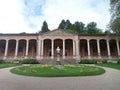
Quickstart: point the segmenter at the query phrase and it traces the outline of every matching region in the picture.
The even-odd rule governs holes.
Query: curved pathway
[[[106,71],[106,73],[102,75],[96,76],[88,76],[72,77],[64,77],[52,78],[36,77],[31,77],[16,75],[9,72],[9,70],[12,68],[6,68],[4,69],[0,69],[0,90],[120,90],[120,70],[117,70],[108,68],[104,68]]]

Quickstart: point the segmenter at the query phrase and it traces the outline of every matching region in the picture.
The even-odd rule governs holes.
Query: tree
[[[102,32],[102,30],[98,28],[97,29],[97,24],[95,22],[91,22],[87,25],[86,30],[88,34],[101,34]]]
[[[65,25],[64,30],[66,30],[70,29],[72,25],[70,21],[68,20],[67,19]]]
[[[72,25],[70,21],[68,20],[64,21],[66,20],[62,20],[58,27],[58,29],[61,29],[66,30],[70,29],[71,25]]]
[[[62,20],[58,27],[58,29],[65,29],[65,24],[66,24],[65,20]]]
[[[75,31],[74,32],[78,34],[81,33],[85,33],[85,24],[81,22],[76,21],[71,27],[70,29]]]
[[[110,7],[111,17],[110,24],[109,25],[111,30],[115,33],[120,34],[120,0],[110,0]]]
[[[46,21],[45,22],[44,20],[43,25],[41,29],[41,32],[39,33],[44,33],[50,31],[48,28],[48,25]]]

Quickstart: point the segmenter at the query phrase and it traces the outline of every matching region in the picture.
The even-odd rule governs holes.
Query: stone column
[[[101,58],[100,47],[99,40],[97,40],[97,46],[98,54],[98,58]]]
[[[41,45],[40,47],[41,43],[39,39],[37,41],[37,59],[40,59],[40,49]]]
[[[16,60],[18,53],[18,46],[19,40],[16,40],[16,44],[15,53],[15,57],[14,57]]]
[[[65,59],[65,40],[63,40],[63,59]]]
[[[79,40],[76,40],[76,61],[77,63],[80,62],[80,58],[79,49]]]
[[[90,45],[89,40],[87,40],[87,44],[88,52],[88,59],[90,59],[91,58],[90,53]]]
[[[75,41],[73,39],[73,59],[75,56]]]
[[[6,44],[5,49],[4,59],[6,59],[8,51],[8,46],[9,40],[6,40]]]
[[[25,56],[27,59],[28,55],[28,50],[29,44],[29,40],[26,40],[26,52]]]
[[[118,55],[119,59],[120,57],[120,49],[119,44],[119,40],[116,40],[117,49]]]
[[[44,48],[43,50],[44,46],[43,47],[44,43],[44,40],[41,40],[41,47],[42,45],[41,50],[41,59],[43,59],[43,52]]]
[[[111,56],[109,43],[109,40],[107,40],[107,45],[108,57],[110,60]]]
[[[52,40],[51,51],[51,57],[53,60],[54,56],[54,40]]]

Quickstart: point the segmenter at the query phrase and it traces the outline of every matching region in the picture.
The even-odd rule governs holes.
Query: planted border
[[[61,77],[76,76],[87,76],[100,75],[106,72],[105,71],[104,69],[92,66],[80,65],[63,65],[61,69],[57,69],[54,65],[32,65],[28,66],[18,67],[11,70],[12,73],[23,75],[28,76],[43,77]]]

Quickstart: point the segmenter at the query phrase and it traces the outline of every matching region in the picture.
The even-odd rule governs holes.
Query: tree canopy
[[[62,20],[58,27],[58,29],[62,29],[65,30],[70,28],[72,24],[71,24],[69,20],[64,21],[66,20]]]
[[[85,28],[85,24],[82,22],[76,21],[75,23],[71,24],[72,23],[68,20],[64,21],[66,20],[62,20],[58,27],[58,29],[62,29],[72,33],[81,34],[101,34],[102,32],[102,30],[98,28],[97,27],[97,23],[93,22],[90,22]]]
[[[48,28],[48,25],[46,21],[44,21],[41,29],[40,33],[44,33],[50,31]]]
[[[63,20],[65,19],[61,20],[60,25],[59,23],[58,29],[61,29],[66,31],[69,32],[77,34],[99,34],[103,33],[101,29],[97,28],[97,23],[95,22],[91,22],[86,25],[82,22],[77,21],[72,24],[70,21],[71,20]],[[42,27],[41,26],[41,31],[38,33],[44,33],[50,31],[48,28],[48,25],[46,21],[44,21]]]
[[[93,22],[91,22],[87,25],[86,29],[87,33],[92,34],[101,34],[102,32],[102,30],[98,28],[97,27],[97,23]]]
[[[109,26],[112,31],[117,34],[120,34],[120,0],[110,0],[110,6],[111,18]]]

